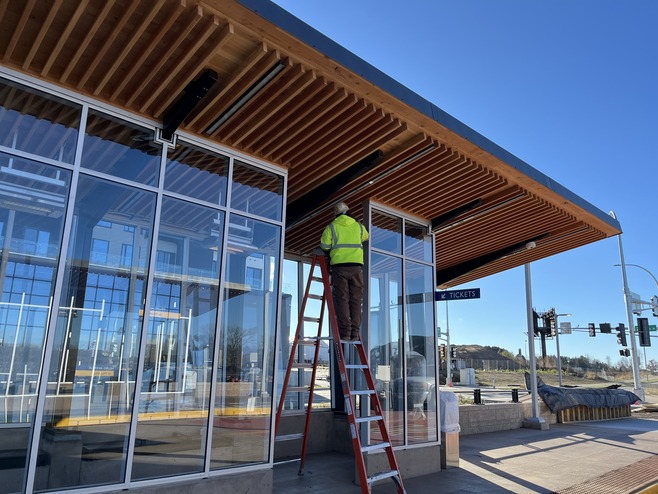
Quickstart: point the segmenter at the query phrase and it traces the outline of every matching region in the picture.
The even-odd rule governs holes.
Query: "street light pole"
[[[617,235],[623,284],[624,294],[631,345],[632,357],[632,363],[634,383],[634,392],[640,399],[644,401],[645,397],[641,382],[639,371],[639,356],[637,350],[637,346],[634,328],[634,321],[631,304],[631,296],[628,286],[622,242],[621,233]],[[618,219],[613,211],[610,211],[610,216],[617,220]]]

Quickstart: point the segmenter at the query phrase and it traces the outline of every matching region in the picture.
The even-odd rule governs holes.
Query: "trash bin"
[[[440,399],[441,435],[441,468],[444,469],[459,467],[459,434],[460,430],[459,421],[459,410],[457,397],[453,392],[439,392]]]

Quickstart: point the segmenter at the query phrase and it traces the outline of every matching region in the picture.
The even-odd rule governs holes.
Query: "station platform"
[[[460,466],[422,477],[403,479],[408,494],[441,493],[514,493],[605,494],[658,493],[658,412],[655,418],[625,418],[605,421],[552,424],[548,430],[521,429],[460,436]],[[352,456],[337,454],[308,455],[303,476],[298,475],[299,465],[297,461],[274,465],[273,492],[277,494],[326,493],[360,494],[360,487],[353,483],[354,469]],[[375,484],[372,494],[394,494],[398,491],[391,480]]]

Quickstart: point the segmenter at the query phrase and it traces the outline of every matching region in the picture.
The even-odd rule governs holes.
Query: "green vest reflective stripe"
[[[321,248],[326,251],[329,251],[331,265],[342,264],[363,264],[363,248],[362,243],[368,239],[368,233],[364,226],[349,216],[344,215],[340,215],[330,224],[324,230],[321,240]]]

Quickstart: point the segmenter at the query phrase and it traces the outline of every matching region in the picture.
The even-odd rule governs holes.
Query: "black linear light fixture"
[[[200,101],[208,92],[218,79],[218,74],[214,71],[210,69],[206,69],[197,79],[189,83],[185,88],[182,95],[170,109],[163,115],[163,121],[162,138],[171,142],[174,133],[183,121],[193,110]]]
[[[287,65],[285,60],[280,60],[273,66],[255,83],[241,96],[231,105],[214,121],[205,129],[204,133],[210,135],[217,131],[220,127],[278,75]]]

